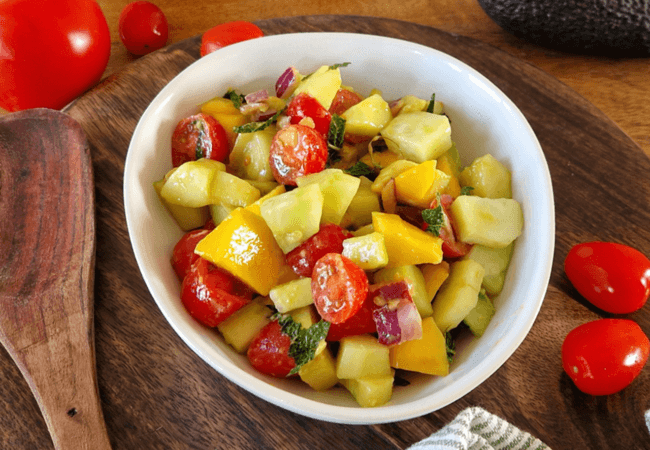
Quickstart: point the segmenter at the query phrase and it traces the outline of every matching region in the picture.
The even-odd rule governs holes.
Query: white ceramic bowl
[[[155,301],[172,327],[194,352],[223,376],[264,400],[305,416],[337,423],[360,424],[395,422],[427,414],[458,400],[493,374],[511,355],[525,338],[537,315],[547,289],[553,255],[555,226],[553,194],[549,172],[542,150],[531,128],[517,107],[493,84],[472,68],[452,57],[428,47],[390,38],[342,33],[307,33],[270,36],[229,46],[198,60],[169,83],[150,104],[134,132],[126,159],[124,179],[124,199],[127,224],[134,252],[144,279]],[[245,93],[264,88],[272,89],[278,76],[289,66],[295,66],[304,74],[322,65],[352,62],[341,70],[344,84],[352,86],[366,96],[373,87],[382,90],[386,100],[410,94],[427,99],[434,91],[452,120],[452,134],[465,164],[488,152],[511,169],[514,198],[522,204],[525,222],[523,234],[518,238],[503,292],[495,299],[496,314],[481,339],[466,338],[457,344],[458,353],[447,377],[437,377],[414,374],[408,378],[410,386],[395,388],[391,402],[378,408],[360,408],[350,394],[342,388],[317,393],[298,380],[275,379],[256,372],[245,357],[234,352],[217,333],[198,324],[185,311],[179,299],[179,283],[169,263],[171,252],[182,232],[160,203],[151,185],[171,168],[170,141],[173,129],[180,119],[197,111],[197,105],[234,87]]]

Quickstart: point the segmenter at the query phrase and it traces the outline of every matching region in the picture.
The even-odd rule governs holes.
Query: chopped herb
[[[440,230],[445,223],[445,216],[441,205],[439,204],[436,208],[423,210],[421,214],[423,219],[428,225],[426,231],[430,232],[436,236],[440,236],[439,235]]]
[[[474,189],[473,187],[469,186],[465,186],[461,188],[460,195],[471,195],[471,191],[475,190]]]
[[[250,133],[260,131],[265,129],[272,124],[276,122],[279,116],[284,112],[286,108],[277,112],[271,117],[267,120],[263,122],[255,122],[249,123],[239,126],[233,127],[233,132],[238,133]]]
[[[434,111],[435,101],[435,93],[433,93],[431,97],[430,101],[427,107],[426,112],[431,113],[435,112]]]
[[[329,70],[335,70],[342,67],[346,67],[352,63],[348,62],[343,62],[345,63],[340,63],[329,66]]]
[[[359,161],[356,164],[349,168],[344,170],[344,172],[350,175],[357,177],[372,175],[375,173],[375,169],[363,162]]]
[[[452,336],[450,332],[446,332],[445,335],[445,340],[447,356],[449,363],[453,363],[453,358],[456,352],[455,347],[455,343]]]
[[[298,372],[302,366],[310,361],[314,358],[316,350],[320,341],[326,338],[330,326],[329,322],[322,320],[307,329],[305,329],[289,315],[281,315],[276,315],[283,332],[289,336],[292,342],[289,351],[289,356],[294,358],[296,365],[288,375],[292,375]]]
[[[224,96],[224,98],[228,98],[232,101],[234,106],[239,109],[245,102],[245,97],[243,94],[239,94],[234,91],[235,90],[229,89]]]
[[[328,147],[331,147],[339,151],[343,145],[344,140],[345,128],[346,120],[334,113],[331,120],[328,133]]]

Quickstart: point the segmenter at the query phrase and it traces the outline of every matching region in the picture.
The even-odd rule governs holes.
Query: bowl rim
[[[151,295],[167,321],[181,338],[201,359],[227,379],[251,393],[275,405],[304,416],[319,420],[344,424],[363,425],[387,423],[411,419],[436,411],[464,397],[496,372],[514,353],[529,333],[543,303],[549,284],[555,247],[555,211],[551,177],[543,151],[532,128],[523,114],[510,98],[488,79],[474,68],[452,56],[432,47],[396,38],[369,34],[341,32],[311,32],[272,35],[231,45],[197,60],[179,73],[157,94],[147,107],[135,128],[126,155],[123,184],[125,215],[129,236],[139,270]],[[154,294],[153,285],[149,274],[143,270],[145,257],[136,239],[133,218],[134,205],[130,195],[135,142],[157,105],[172,94],[178,81],[204,66],[209,66],[225,56],[238,51],[245,52],[249,46],[260,44],[260,40],[269,45],[278,45],[297,38],[303,40],[328,38],[341,39],[352,39],[376,43],[402,45],[453,64],[476,77],[497,95],[511,110],[523,127],[543,165],[545,197],[546,223],[541,224],[546,239],[551,245],[542,249],[543,261],[531,285],[531,291],[536,293],[535,302],[517,334],[508,336],[498,343],[494,351],[499,357],[485,358],[477,367],[456,381],[466,383],[461,390],[453,390],[448,386],[442,389],[446,395],[433,406],[427,401],[427,397],[397,405],[390,404],[374,408],[352,407],[333,405],[306,398],[270,384],[243,371],[229,360],[215,361],[204,352],[202,346],[194,342],[190,332],[182,327]]]

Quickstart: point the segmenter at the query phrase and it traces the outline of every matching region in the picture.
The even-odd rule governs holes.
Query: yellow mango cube
[[[424,231],[405,221],[395,214],[372,212],[373,230],[383,234],[389,260],[386,267],[394,267],[406,265],[431,264],[439,264],[442,260],[442,239]]]
[[[441,194],[447,194],[455,198],[459,196],[461,191],[460,183],[458,178],[459,174],[455,169],[454,164],[449,155],[445,152],[437,161],[437,169],[441,171],[449,176],[449,180],[447,186],[441,190]]]
[[[374,137],[391,121],[392,115],[388,103],[378,94],[374,94],[354,105],[344,112],[341,117],[346,120],[345,128],[345,132],[357,136]]]
[[[404,203],[424,209],[429,207],[437,194],[449,184],[450,176],[443,172],[435,168],[437,164],[436,160],[429,160],[407,170],[395,177],[395,188],[397,200]]]
[[[364,163],[371,167],[375,166],[376,167],[382,168],[386,167],[396,161],[400,159],[399,155],[390,151],[386,150],[380,152],[376,151],[372,151],[364,155],[359,161]]]
[[[425,286],[428,300],[432,301],[444,281],[448,278],[450,270],[449,262],[443,261],[439,264],[426,264],[421,266],[421,270],[425,281]]]
[[[233,210],[230,215],[202,240],[196,246],[195,253],[227,271],[247,284],[261,295],[268,295],[272,287],[276,285],[283,266],[285,265],[284,254],[276,242],[273,234],[265,222],[263,218],[243,208]]]
[[[417,166],[417,163],[406,160],[397,160],[382,169],[374,181],[371,186],[371,190],[380,195],[381,193],[388,182],[402,173]]]
[[[234,105],[230,99],[220,97],[216,97],[201,105],[201,112],[208,114],[215,118],[225,129],[231,149],[238,134],[233,131],[234,127],[247,123],[248,119]]]
[[[422,318],[422,338],[403,342],[394,346],[390,347],[390,363],[393,368],[406,370],[433,375],[446,376],[449,372],[449,362],[447,357],[445,337],[437,326],[432,317]]]

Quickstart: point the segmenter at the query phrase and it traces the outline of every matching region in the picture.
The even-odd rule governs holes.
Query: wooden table
[[[128,242],[122,207],[121,175],[131,122],[123,124],[114,139],[102,125],[102,115],[114,117],[117,112],[108,105],[97,104],[92,94],[81,98],[69,111],[74,117],[93,109],[97,114],[86,130],[91,138],[97,188],[97,228],[96,325],[99,386],[111,440],[116,449],[344,448],[403,449],[439,429],[466,406],[482,405],[557,448],[650,448],[650,438],[639,414],[650,407],[648,367],[631,388],[610,398],[593,398],[580,394],[560,369],[558,351],[562,337],[572,326],[603,315],[574,298],[560,264],[571,242],[590,236],[627,241],[650,255],[649,211],[646,193],[637,204],[631,196],[650,190],[647,174],[650,164],[638,147],[650,156],[650,59],[618,60],[564,54],[540,48],[514,38],[497,27],[473,0],[363,2],[330,0],[291,5],[276,1],[206,1],[197,5],[175,0],[157,1],[170,20],[170,45],[176,45],[180,53],[170,56],[170,69],[159,76],[170,77],[197,55],[196,36],[216,24],[232,20],[257,21],[277,33],[292,23],[269,19],[300,15],[349,14],[388,18],[428,26],[477,40],[481,49],[485,42],[549,73],[560,98],[576,103],[597,123],[613,120],[624,132],[609,122],[604,139],[622,143],[629,159],[612,168],[612,179],[608,179],[606,167],[593,175],[601,177],[604,192],[615,192],[618,179],[628,171],[635,176],[624,185],[629,194],[586,202],[592,192],[584,184],[569,192],[557,191],[558,225],[556,256],[547,299],[529,339],[497,373],[468,396],[439,411],[411,421],[374,426],[344,426],[319,422],[282,410],[245,392],[213,371],[178,338],[161,315],[138,274]],[[4,350],[0,354],[0,448],[40,449],[51,448],[47,429],[29,390]],[[117,35],[118,15],[128,0],[99,2],[107,18],[112,34],[112,54],[106,74],[108,86],[137,75],[138,58],[128,55]],[[576,143],[570,141],[560,153],[548,149],[563,142],[551,135],[540,136],[537,132],[552,169],[554,186],[574,187],[566,179],[593,180],[591,175],[571,168],[568,163],[589,158],[570,151]],[[532,370],[550,375],[543,388],[527,385]],[[650,335],[650,314],[643,311],[632,316]],[[590,205],[611,207],[609,217],[602,218]],[[539,71],[534,67],[519,63],[518,68],[535,76]],[[145,108],[144,100],[133,98],[134,110]],[[618,215],[629,220],[624,226],[617,226]],[[301,21],[303,29],[320,24]],[[577,122],[570,125],[587,127],[589,122]],[[396,25],[378,20],[374,25]],[[566,84],[555,83],[552,76]]]

